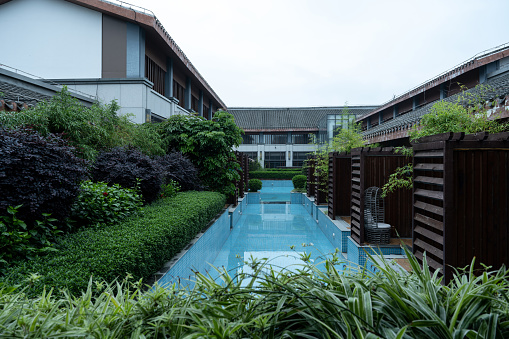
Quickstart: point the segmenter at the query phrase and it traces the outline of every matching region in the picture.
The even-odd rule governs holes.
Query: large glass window
[[[309,144],[310,142],[311,141],[308,133],[293,133],[292,136],[292,144]]]
[[[265,152],[265,156],[264,167],[267,168],[275,168],[284,167],[286,166],[286,162],[285,157],[286,152]]]
[[[342,129],[348,129],[355,121],[356,116],[352,114],[331,114],[327,116],[327,141],[331,142],[334,136]]]
[[[292,166],[295,167],[302,167],[304,162],[307,158],[308,156],[308,152],[293,152],[293,159]]]
[[[264,137],[264,143],[267,144],[287,144],[288,137],[287,134],[265,134]]]
[[[243,140],[243,144],[259,144],[260,138],[259,134],[245,134],[242,136]]]
[[[154,84],[153,90],[164,96],[164,89],[165,91],[164,83],[165,71],[160,67],[151,59],[147,56],[145,56],[145,77]]]

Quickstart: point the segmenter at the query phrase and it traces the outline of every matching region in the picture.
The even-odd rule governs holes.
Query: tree
[[[227,112],[220,110],[214,114],[212,120],[207,120],[203,117],[179,115],[173,116],[161,123],[159,129],[167,152],[178,151],[186,155],[199,170],[199,176],[205,186],[212,190],[231,195],[235,192],[235,186],[233,182],[240,179],[239,168],[233,149],[242,142],[242,130],[236,126],[233,116]]]

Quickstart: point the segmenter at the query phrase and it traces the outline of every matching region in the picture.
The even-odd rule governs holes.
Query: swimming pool
[[[322,261],[323,256],[336,251],[336,247],[332,243],[324,234],[317,223],[317,218],[310,214],[305,205],[301,203],[290,204],[293,186],[290,181],[264,181],[260,193],[248,193],[259,198],[254,199],[250,196],[237,207],[234,218],[226,213],[221,216],[216,223],[189,248],[163,276],[159,281],[161,285],[177,283],[191,287],[193,278],[192,273],[198,271],[202,273],[208,271],[213,278],[220,276],[210,265],[227,270],[232,277],[241,272],[249,274],[253,270],[245,263],[254,260],[265,260],[275,269],[295,270],[301,268],[303,262],[300,257],[305,254],[310,262],[315,263]],[[230,220],[233,224],[231,230],[229,226]]]

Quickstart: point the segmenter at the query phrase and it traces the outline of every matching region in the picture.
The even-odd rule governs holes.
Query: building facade
[[[457,66],[389,101],[364,115],[359,116],[356,121],[361,124],[364,138],[370,143],[379,143],[383,146],[392,146],[409,145],[408,132],[421,120],[422,116],[430,112],[433,104],[440,100],[455,102],[462,91],[472,92],[479,91],[476,86],[480,84],[484,85],[486,90],[484,96],[488,113],[492,118],[501,119],[507,119],[509,115],[509,43],[480,53]]]
[[[116,100],[121,107],[120,113],[134,113],[134,122],[141,123],[151,121],[160,121],[174,114],[188,114],[193,111],[209,119],[217,109],[227,107],[166,31],[154,14],[148,10],[119,1],[85,0],[0,0],[0,32],[8,32],[9,41],[22,41],[23,48],[16,51],[2,54],[0,64],[24,71],[83,92],[105,103]],[[20,22],[20,12],[23,18]]]
[[[347,128],[360,115],[370,112],[376,106],[354,106],[352,107],[321,107],[265,108],[232,107],[227,110],[234,116],[236,124],[244,130],[243,143],[238,147],[238,151],[247,153],[250,158],[257,161],[265,168],[294,167],[301,167],[308,154],[316,150],[316,144],[322,144],[331,140],[338,128]]]

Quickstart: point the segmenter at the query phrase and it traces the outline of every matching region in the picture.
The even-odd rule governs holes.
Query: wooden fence
[[[234,181],[235,187],[235,191],[234,195],[230,196],[227,201],[229,204],[238,205],[238,199],[244,197],[245,188],[247,187],[249,178],[249,163],[248,156],[244,153],[235,151],[235,155],[240,168],[239,172],[240,176],[239,180]]]
[[[422,262],[425,251],[428,264],[432,269],[440,269],[447,282],[451,279],[454,267],[463,267],[471,263],[472,258],[476,257],[476,268],[481,268],[480,263],[498,268],[503,264],[509,264],[509,132],[496,134],[479,133],[475,135],[464,135],[464,133],[447,133],[419,139],[413,146],[414,151],[413,230],[413,253]]]
[[[351,154],[347,153],[339,153],[335,152],[329,154],[329,170],[328,193],[328,215],[333,220],[339,216],[350,216],[351,210],[351,192],[352,184],[351,177],[352,173]]]
[[[351,236],[354,241],[361,245],[365,244],[364,219],[364,193],[367,188],[374,186],[381,187],[388,181],[390,174],[394,173],[397,168],[406,165],[412,161],[404,155],[394,153],[392,147],[386,148],[359,148],[352,150],[351,166]],[[385,198],[385,222],[391,225],[391,237],[412,238],[412,190],[400,189],[390,194]]]

